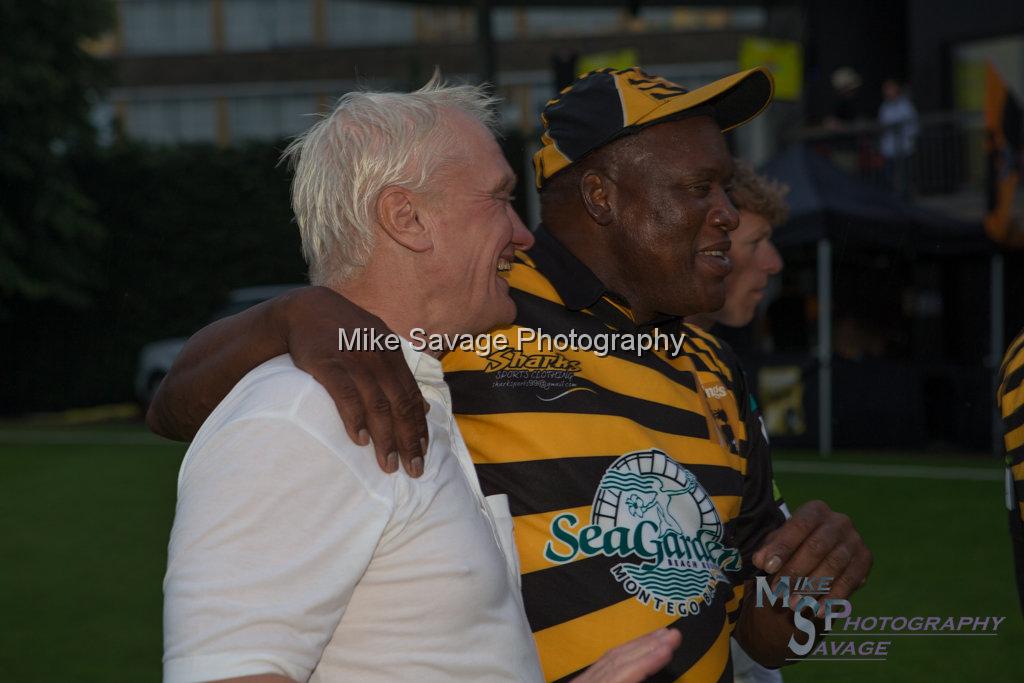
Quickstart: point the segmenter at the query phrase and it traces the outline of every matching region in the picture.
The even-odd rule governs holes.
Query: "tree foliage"
[[[14,333],[0,343],[0,415],[130,401],[138,353],[143,345],[163,338],[189,335],[210,320],[210,315],[223,306],[230,289],[247,286],[304,282],[306,268],[300,252],[299,234],[289,206],[289,173],[277,163],[284,141],[221,149],[209,145],[155,146],[125,142],[73,157],[82,192],[93,200],[96,219],[106,228],[105,242],[94,256],[104,276],[88,308],[79,310],[23,298],[9,303],[8,321]]]
[[[84,41],[101,36],[113,23],[113,8],[109,0],[0,0],[0,301],[14,299],[61,302],[81,307],[101,280],[95,257],[105,232],[94,216],[92,201],[82,192],[68,158],[72,152],[92,146],[95,138],[89,115],[107,66],[83,48]]]

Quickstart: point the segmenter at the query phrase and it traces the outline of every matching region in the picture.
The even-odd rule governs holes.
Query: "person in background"
[[[830,79],[832,94],[829,112],[823,120],[823,128],[832,133],[827,139],[828,155],[833,164],[851,173],[863,171],[865,163],[860,134],[866,121],[861,103],[863,79],[853,67],[843,66],[832,72]]]
[[[786,221],[788,210],[785,199],[788,188],[755,172],[751,166],[740,160],[736,160],[731,198],[739,213],[739,227],[730,235],[731,245],[728,254],[732,264],[732,270],[725,280],[725,304],[720,310],[688,317],[688,321],[710,331],[716,323],[734,328],[746,326],[753,320],[757,307],[764,298],[770,279],[783,269],[783,261],[771,238],[774,228]]]
[[[833,92],[833,98],[830,112],[824,122],[825,127],[834,130],[842,130],[850,127],[862,118],[859,103],[860,89],[864,81],[856,70],[848,66],[844,66],[836,69],[829,77]]]
[[[732,263],[732,270],[725,280],[725,305],[717,311],[690,317],[687,321],[711,332],[716,324],[733,328],[743,327],[751,323],[772,277],[783,269],[783,259],[772,242],[773,229],[786,221],[788,210],[785,200],[788,187],[757,174],[749,164],[736,159],[731,198],[739,213],[739,225],[730,236],[732,244],[728,253]],[[764,668],[752,659],[733,638],[731,642],[735,683],[776,683],[783,680],[780,670]],[[773,486],[777,505],[787,518],[789,513],[777,486]],[[755,400],[751,394],[754,409],[764,430],[764,424]]]
[[[1022,610],[1024,614],[1024,330],[1020,331],[1008,348],[999,371],[999,383],[997,393],[997,404],[1003,424],[1006,471],[1006,502],[1013,553],[1018,594]]]
[[[911,159],[914,151],[919,130],[917,112],[903,86],[895,78],[888,78],[882,84],[883,100],[878,113],[878,121],[882,129],[879,142],[879,150],[883,157],[886,180],[895,192],[904,197],[909,197],[911,189]]]

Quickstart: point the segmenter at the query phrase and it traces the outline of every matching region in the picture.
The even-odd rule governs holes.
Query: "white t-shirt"
[[[301,681],[541,681],[542,676],[519,593],[519,576],[506,497],[483,498],[466,447],[455,425],[439,361],[406,346],[402,349],[429,404],[429,447],[423,476],[415,480],[402,473],[388,475],[379,470],[372,448],[352,444],[326,391],[284,355],[263,364],[248,374],[207,419],[185,457],[179,475],[176,517],[170,540],[165,590],[164,680],[168,683],[199,681],[273,672]]]

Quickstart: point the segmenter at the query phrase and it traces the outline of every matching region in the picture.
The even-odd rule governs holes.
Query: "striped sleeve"
[[[1014,494],[1019,514],[1024,518],[1024,488],[1020,487],[1024,480],[1024,330],[1011,343],[1000,369],[997,400],[1003,424],[1006,464],[1016,485]]]
[[[1008,348],[999,372],[999,383],[996,399],[1003,425],[1006,471],[1006,502],[1008,511],[1010,534],[1012,540],[1018,590],[1022,611],[1024,611],[1024,330],[1022,330]]]

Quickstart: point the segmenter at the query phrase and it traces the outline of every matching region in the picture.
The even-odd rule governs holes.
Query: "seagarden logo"
[[[552,540],[546,543],[544,555],[550,562],[567,563],[580,554],[587,556],[600,555],[636,559],[641,562],[621,562],[611,569],[613,576],[639,601],[671,615],[693,615],[712,601],[718,582],[729,581],[725,571],[738,571],[741,566],[739,551],[722,545],[723,527],[713,502],[693,474],[659,449],[628,453],[616,459],[603,475],[594,499],[589,525],[580,527],[578,516],[570,513],[559,514],[551,523]]]

